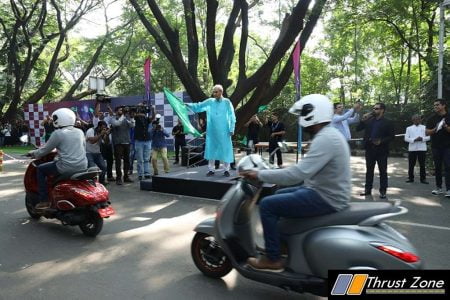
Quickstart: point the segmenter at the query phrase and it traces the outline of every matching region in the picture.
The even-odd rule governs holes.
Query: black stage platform
[[[163,174],[157,176],[153,176],[151,180],[144,180],[140,182],[140,190],[149,190],[157,192],[191,196],[215,199],[221,199],[222,197],[235,181],[237,177],[236,171],[230,170],[230,177],[226,177],[223,175],[224,171],[222,168],[215,170],[215,175],[210,177],[206,176],[208,170],[208,166],[202,166],[200,167],[188,168],[171,173]],[[276,186],[272,184],[264,184],[263,190],[261,194],[261,197],[273,194],[276,190]]]

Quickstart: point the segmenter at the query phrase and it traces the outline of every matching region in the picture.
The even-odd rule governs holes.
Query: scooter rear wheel
[[[86,216],[86,220],[82,223],[79,226],[84,235],[91,237],[94,237],[98,235],[102,229],[103,225],[103,218],[97,213],[91,212]]]
[[[36,220],[40,219],[41,215],[35,212],[34,207],[36,203],[34,203],[32,198],[33,196],[27,193],[25,199],[25,206],[27,211],[31,218],[36,219]]]
[[[220,278],[228,274],[232,269],[232,265],[230,261],[226,255],[220,247],[215,240],[213,236],[203,233],[198,232],[194,237],[191,244],[191,254],[194,262],[197,268],[205,275],[209,277],[216,278]]]

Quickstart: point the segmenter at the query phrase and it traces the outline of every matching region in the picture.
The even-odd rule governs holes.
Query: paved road
[[[197,223],[212,214],[217,202],[204,199],[139,191],[137,182],[120,187],[110,185],[111,196],[117,215],[105,222],[102,233],[95,239],[88,239],[75,227],[65,227],[52,220],[33,221],[28,217],[23,205],[24,197],[22,182],[26,164],[19,161],[7,161],[0,177],[0,299],[217,299],[315,299],[310,295],[299,295],[247,280],[234,271],[222,280],[211,280],[201,275],[193,265],[190,255],[190,242],[193,235],[192,230]],[[430,195],[431,186],[404,183],[406,159],[392,159],[389,168],[391,185],[397,187],[389,189],[390,198],[400,198],[410,210],[409,214],[395,219],[392,225],[401,231],[416,245],[429,268],[450,268],[450,217],[450,199]],[[351,159],[354,175],[354,195],[361,191],[364,170],[363,159],[356,157]],[[354,200],[363,200],[358,195]]]

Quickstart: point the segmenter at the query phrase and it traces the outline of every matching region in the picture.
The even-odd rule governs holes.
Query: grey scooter
[[[397,203],[393,204],[385,202],[352,202],[346,210],[323,216],[299,219],[280,219],[279,226],[284,251],[287,256],[284,272],[278,273],[256,270],[247,265],[246,260],[263,251],[256,246],[251,218],[261,189],[261,183],[238,179],[223,197],[218,206],[215,218],[206,219],[195,228],[196,233],[191,244],[191,253],[195,264],[200,271],[207,276],[217,278],[225,276],[234,268],[243,276],[253,280],[301,293],[306,292],[322,296],[327,296],[327,284],[328,270],[366,270],[389,269],[423,269],[423,263],[416,250],[404,236],[383,222],[387,218],[407,213],[407,209]],[[268,167],[259,155],[253,154],[243,158],[237,166],[240,171],[252,169],[263,169]]]

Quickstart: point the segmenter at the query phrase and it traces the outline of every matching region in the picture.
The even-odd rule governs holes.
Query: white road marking
[[[385,222],[390,223],[402,225],[406,225],[420,227],[433,229],[448,230],[450,231],[450,227],[438,226],[425,224],[409,222],[399,221],[394,221],[390,220]]]

